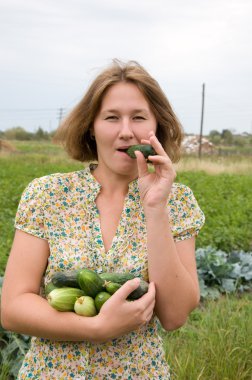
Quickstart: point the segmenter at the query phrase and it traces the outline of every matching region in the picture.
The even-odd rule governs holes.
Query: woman
[[[6,329],[33,336],[31,346],[19,373],[19,379],[170,379],[169,370],[157,332],[159,320],[165,330],[174,330],[183,325],[191,311],[197,306],[200,297],[195,260],[195,237],[204,223],[204,216],[189,188],[174,182],[176,174],[172,163],[178,159],[182,133],[180,125],[167,99],[156,81],[136,62],[121,63],[115,60],[112,65],[101,73],[94,81],[83,98],[64,122],[57,133],[56,138],[62,141],[71,157],[84,162],[97,161],[97,163],[77,172],[52,174],[32,181],[24,192],[16,216],[16,232],[5,275],[2,298],[2,324]],[[47,284],[55,271],[77,269],[84,267],[92,269],[99,273],[105,270],[118,272],[129,271],[150,282],[148,292],[138,300],[129,303],[126,298],[139,284],[139,278],[126,282],[104,305],[96,317],[81,317],[71,312],[59,312],[53,309],[39,293],[41,281]],[[149,172],[146,160],[141,152],[136,152],[136,159],[129,157],[125,152],[128,147],[139,143],[151,144],[157,154],[147,158],[154,168]]]

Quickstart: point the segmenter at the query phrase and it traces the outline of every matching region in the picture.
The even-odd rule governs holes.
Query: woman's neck
[[[136,178],[124,175],[119,175],[115,173],[106,173],[106,170],[101,169],[98,165],[92,173],[95,178],[99,183],[101,185],[103,194],[108,194],[112,195],[121,194],[125,196],[128,192],[129,183],[133,181]]]

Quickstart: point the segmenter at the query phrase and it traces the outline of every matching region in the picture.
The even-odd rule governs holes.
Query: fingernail
[[[140,278],[136,277],[138,278],[135,278],[134,280],[136,284],[140,284]]]

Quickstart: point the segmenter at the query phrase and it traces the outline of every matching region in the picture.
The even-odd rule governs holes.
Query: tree
[[[49,135],[48,132],[44,131],[40,126],[34,135],[34,139],[37,140],[47,140],[49,139]]]
[[[210,131],[209,135],[209,139],[212,143],[216,145],[220,144],[221,140],[221,133],[216,130],[211,130],[213,131]]]
[[[4,133],[4,137],[9,140],[31,140],[32,138],[32,133],[26,131],[23,127],[19,126],[8,129]]]
[[[233,141],[233,135],[231,131],[227,129],[224,129],[221,134],[221,138],[222,138],[224,144],[227,145],[231,145]]]

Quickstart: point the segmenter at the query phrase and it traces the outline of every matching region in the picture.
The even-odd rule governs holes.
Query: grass
[[[201,171],[211,175],[227,174],[231,174],[248,175],[252,173],[252,157],[240,156],[223,157],[213,156],[203,156],[202,160],[194,156],[183,156],[180,162],[174,166],[178,172],[196,172]]]
[[[173,332],[162,332],[162,337],[167,359],[170,364],[174,380],[251,380],[252,376],[252,321],[251,317],[252,313],[252,299],[251,294],[247,294],[239,299],[233,296],[226,296],[217,301],[209,301],[198,309],[192,312],[186,325],[180,329]]]
[[[232,155],[228,156],[208,155],[203,155],[200,161],[196,155],[183,155],[179,163],[175,164],[175,167],[178,172],[201,171],[212,175],[225,173],[234,174],[244,174],[249,175],[252,171],[252,157],[244,155]],[[26,155],[27,159],[30,158],[41,156],[41,158],[46,156],[49,161],[58,162],[63,161],[75,167],[75,165],[80,166],[79,164],[69,158],[62,148],[60,146],[53,144],[49,141],[11,141],[10,142],[16,150],[16,155]],[[0,151],[0,157],[13,157],[8,152]]]

